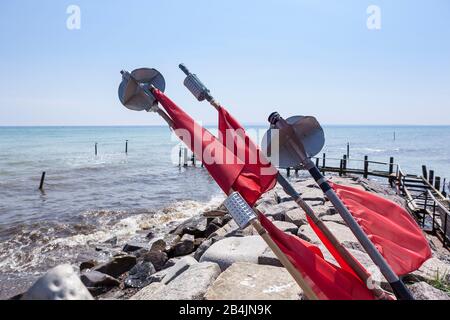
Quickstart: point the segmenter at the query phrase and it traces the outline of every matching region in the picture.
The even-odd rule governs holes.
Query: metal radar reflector
[[[136,111],[144,111],[142,110],[150,111],[153,107],[157,106],[157,102],[150,90],[153,86],[161,91],[165,91],[165,81],[163,76],[156,69],[144,68],[139,68],[130,73],[126,71],[121,71],[122,77],[122,81],[119,87],[118,93],[121,103],[128,109]]]
[[[325,141],[324,131],[315,117],[309,116],[294,116],[286,119],[287,126],[281,129],[270,128],[266,133],[262,142],[262,150],[273,163],[281,168],[286,168],[295,167],[301,164],[302,162],[296,151],[286,142],[292,138],[298,145],[302,146],[307,157],[311,158],[318,154],[323,148]],[[269,121],[273,118],[279,117],[278,113],[275,113],[270,116]]]

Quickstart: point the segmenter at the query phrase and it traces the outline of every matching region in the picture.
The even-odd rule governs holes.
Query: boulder
[[[307,222],[306,214],[303,210],[299,208],[296,208],[285,212],[284,217],[284,221],[292,223],[298,227],[299,227],[308,223]]]
[[[146,286],[151,283],[150,276],[156,272],[154,266],[149,262],[144,261],[136,265],[130,270],[128,275],[125,281],[125,286],[133,288],[142,288]]]
[[[173,252],[174,256],[182,256],[187,255],[193,252],[195,248],[194,243],[194,239],[195,241],[194,235],[189,234],[185,234],[181,239],[174,247],[174,248]]]
[[[323,222],[336,237],[345,247],[350,248],[357,249],[361,247],[358,241],[349,228],[343,225],[333,222]],[[308,225],[304,225],[299,228],[298,232],[298,236],[303,239],[314,244],[320,244],[321,242],[309,224]]]
[[[125,252],[129,253],[137,251],[141,249],[150,250],[151,248],[149,242],[137,240],[130,240],[132,241],[128,241],[123,248],[122,251]]]
[[[210,235],[209,238],[214,237],[220,237],[220,238],[236,236],[237,237],[241,237],[253,235],[257,235],[258,234],[254,228],[251,225],[242,230],[239,227],[234,220],[231,220],[221,228]]]
[[[447,263],[435,257],[433,257],[428,260],[417,270],[405,276],[404,280],[408,282],[427,281],[432,281],[439,280],[447,284],[450,284],[450,264]]]
[[[106,274],[96,271],[89,271],[81,274],[80,278],[83,283],[89,290],[89,291],[95,295],[106,292],[112,288],[120,285],[120,281]]]
[[[201,257],[211,245],[220,240],[224,238],[222,237],[215,236],[215,237],[210,238],[202,242],[195,252],[194,257],[196,260],[200,260]]]
[[[80,263],[80,271],[87,270],[85,269],[90,269],[94,268],[97,264],[98,263],[94,260],[87,260],[89,261],[84,261]]]
[[[38,279],[28,291],[22,296],[22,300],[94,300],[91,294],[81,281],[72,266],[65,264],[56,267],[48,271],[45,275]]]
[[[170,267],[167,272],[162,281],[165,285],[169,283],[173,280],[192,266],[197,264],[198,262],[197,260],[192,257],[188,256],[179,260],[174,266]]]
[[[220,275],[208,290],[205,296],[206,300],[297,300],[301,299],[302,291],[289,274],[286,269],[272,266],[258,265],[250,263],[239,262],[234,264]]]
[[[298,230],[298,228],[294,223],[283,221],[275,221],[274,224],[277,228],[285,232],[293,234],[296,234]]]
[[[164,251],[167,249],[168,245],[166,240],[168,240],[165,238],[154,238],[150,240],[149,245],[149,250],[152,251]],[[175,235],[174,237],[176,237]]]
[[[178,277],[166,285],[161,282],[157,284],[154,283],[135,294],[131,299],[134,300],[202,300],[208,288],[220,274],[220,269],[217,264],[208,262],[203,263],[198,263],[192,266]]]
[[[131,255],[119,255],[114,257],[110,261],[100,265],[96,266],[93,270],[109,275],[115,278],[119,277],[119,276],[128,271],[135,265],[136,265],[137,261],[136,257]]]
[[[313,208],[314,212],[318,217],[322,217],[332,215],[338,214],[335,208],[333,206],[329,205],[325,204],[327,205],[323,205],[315,206]]]
[[[408,286],[415,299],[420,300],[450,300],[450,295],[447,293],[443,291],[433,287],[429,284],[425,282],[419,282]]]
[[[271,249],[268,246],[265,251],[258,257],[258,264],[263,265],[268,265],[280,267],[284,267],[283,266]]]
[[[235,262],[248,262],[257,264],[259,256],[264,252],[267,246],[263,239],[259,236],[250,236],[248,237],[234,237],[226,238],[215,243],[207,249],[205,253],[200,257],[200,262],[205,262],[210,261],[218,264],[222,271],[225,270]]]
[[[156,271],[159,271],[163,269],[168,260],[168,257],[166,253],[161,251],[150,251],[145,253],[141,256],[142,258],[145,262],[150,262],[154,267]]]
[[[169,232],[172,234],[180,236],[180,237],[186,234],[192,235],[196,237],[204,237],[207,226],[207,219],[206,217],[202,215],[198,215],[188,219],[181,223],[178,227],[171,231]]]
[[[326,221],[330,222],[334,222],[342,225],[347,226],[345,222],[342,217],[338,214],[333,214],[335,215],[325,215],[321,217],[321,220],[325,222]]]
[[[165,235],[163,240],[165,244],[163,250],[159,249],[162,247],[155,246],[153,249],[153,251],[162,251],[166,252],[169,255],[173,254],[174,249],[177,243],[180,241],[181,237],[177,235],[170,234],[166,234],[168,235]]]

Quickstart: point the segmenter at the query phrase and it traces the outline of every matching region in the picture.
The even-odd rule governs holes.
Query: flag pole
[[[278,113],[274,112],[269,118],[269,121],[274,128],[288,130],[288,136],[287,143],[299,157],[303,165],[309,172],[324,193],[334,206],[365,250],[375,264],[379,267],[381,272],[392,287],[393,291],[397,298],[404,300],[414,300],[411,293],[399,277],[395,273],[375,246],[364,232],[361,227],[352,216],[348,209],[339,198],[329,184],[327,180],[313,162],[305,153],[302,146],[296,141],[294,132],[290,126]]]
[[[284,177],[278,173],[277,178],[278,182],[283,188],[286,191],[311,219],[318,228],[325,236],[330,243],[334,246],[336,250],[342,257],[345,262],[367,286],[367,284],[371,276],[337,239],[323,222],[318,217],[310,206],[302,199],[300,195]],[[192,94],[200,101],[207,100],[217,111],[222,107],[218,101],[211,95],[210,91],[199,79],[195,74],[192,74],[184,64],[180,64],[179,68],[184,72],[187,77],[184,82],[185,85]],[[386,299],[386,294],[381,289],[377,288],[370,289],[378,299]]]

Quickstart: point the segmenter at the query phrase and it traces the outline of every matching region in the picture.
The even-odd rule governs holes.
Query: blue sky
[[[122,68],[130,70],[139,67],[154,67],[162,72],[167,82],[167,94],[196,118],[206,123],[215,123],[217,113],[206,103],[199,104],[182,85],[184,77],[177,67],[183,61],[209,86],[214,96],[244,123],[266,123],[267,116],[275,109],[286,116],[299,114],[315,115],[323,124],[450,124],[450,2],[446,0],[416,1],[349,1],[286,0],[282,1],[189,1],[161,0],[31,1],[0,1],[0,65],[2,72],[0,79],[0,125],[132,125],[163,124],[156,115],[129,111],[120,105],[116,94]],[[73,3],[81,8],[81,30],[66,29],[67,7]],[[381,10],[381,30],[369,30],[366,25],[368,5],[377,5]]]

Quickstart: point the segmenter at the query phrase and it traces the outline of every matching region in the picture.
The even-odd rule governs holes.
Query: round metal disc
[[[165,91],[165,81],[163,76],[155,69],[145,68],[141,68],[133,71],[130,79],[123,79],[119,87],[119,98],[122,104],[129,109],[136,111],[148,110],[157,103],[154,98],[154,97],[144,92],[144,90],[139,86],[143,84],[147,87],[153,86],[161,91]]]
[[[296,143],[301,147],[302,147],[308,157],[313,157],[321,151],[325,142],[325,137],[323,129],[315,118],[310,116],[294,116],[285,120],[295,132]],[[287,130],[269,129],[264,136],[262,143],[262,149],[273,164],[281,168],[295,167],[301,164],[301,159],[293,149],[289,146],[288,139],[288,134]]]

